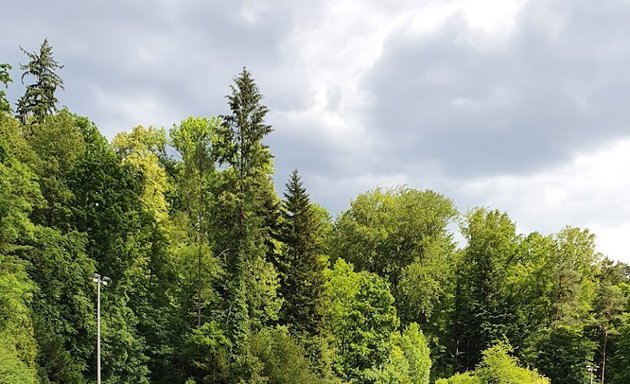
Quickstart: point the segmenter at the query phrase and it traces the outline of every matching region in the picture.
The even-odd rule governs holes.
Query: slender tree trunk
[[[606,358],[607,340],[608,330],[604,328],[604,339],[602,351],[602,357],[601,378],[601,384],[604,384],[605,380],[605,376]]]

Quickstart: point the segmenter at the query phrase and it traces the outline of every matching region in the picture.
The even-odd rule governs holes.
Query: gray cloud
[[[468,26],[462,17],[455,16],[442,28],[428,36],[419,36],[403,32],[392,35],[386,45],[384,55],[364,79],[363,87],[375,97],[365,120],[372,134],[380,138],[382,158],[394,159],[385,165],[394,169],[407,162],[421,162],[438,159],[440,168],[447,174],[456,177],[528,172],[567,160],[572,151],[588,149],[620,136],[629,131],[630,109],[623,102],[630,97],[630,36],[627,25],[630,8],[625,2],[607,2],[605,6],[597,2],[556,1],[552,2],[530,1],[519,14],[513,34],[506,43],[480,43],[477,32]]]
[[[572,183],[574,173],[584,172],[592,178],[604,172],[575,163],[575,153],[590,153],[629,135],[630,108],[625,105],[630,95],[630,4],[621,0],[528,0],[517,14],[513,31],[505,36],[482,32],[469,25],[465,12],[453,14],[445,24],[418,35],[407,25],[422,7],[457,9],[457,0],[332,1],[252,0],[223,1],[115,0],[48,2],[29,0],[11,0],[3,9],[0,37],[0,61],[14,65],[10,96],[14,101],[22,93],[17,65],[25,60],[17,45],[36,51],[44,37],[48,37],[63,68],[66,91],[58,94],[62,104],[94,120],[108,138],[137,124],[168,126],[186,117],[227,113],[226,95],[233,77],[245,65],[252,71],[271,111],[267,119],[276,129],[267,141],[275,156],[277,188],[280,194],[291,170],[298,167],[313,198],[335,213],[347,208],[351,198],[368,189],[400,183],[437,190],[453,198],[462,209],[483,203],[515,213],[527,228],[558,229],[565,223],[584,225],[608,223],[616,228],[606,235],[621,244],[626,200],[615,180],[628,175],[619,169],[600,181],[606,193],[583,187],[589,180]],[[600,161],[607,169],[620,156]],[[381,49],[381,32],[389,34]]]
[[[244,65],[253,72],[269,103],[278,109],[294,109],[304,105],[309,97],[303,93],[305,76],[296,69],[284,67],[283,40],[293,29],[295,5],[290,1],[276,2],[272,8],[264,3],[243,0],[234,2],[112,1],[81,2],[75,0],[72,5],[62,6],[49,2],[25,1],[15,3],[4,16],[0,31],[3,36],[15,36],[14,40],[4,39],[0,47],[0,61],[11,63],[15,67],[26,59],[17,48],[20,44],[28,50],[36,50],[45,36],[53,45],[56,59],[66,66],[61,72],[67,90],[59,95],[61,103],[95,120],[108,136],[137,124],[153,123],[170,125],[189,115],[209,115],[225,113],[226,103],[224,98],[233,77]],[[9,94],[15,101],[23,89],[14,83]],[[14,68],[13,75],[17,79],[20,71]],[[154,115],[145,116],[148,109]]]

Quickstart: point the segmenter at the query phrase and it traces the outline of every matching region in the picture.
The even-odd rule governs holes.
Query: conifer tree
[[[58,101],[55,95],[56,90],[59,88],[63,90],[63,81],[56,71],[64,67],[53,58],[52,48],[46,38],[42,44],[39,52],[29,52],[20,47],[22,51],[29,59],[28,63],[19,67],[24,71],[21,78],[23,85],[25,77],[30,76],[35,77],[35,82],[27,85],[24,95],[18,100],[16,113],[22,123],[26,123],[29,117],[33,117],[37,121],[41,121],[48,115],[54,113],[57,109],[57,105]]]
[[[215,213],[212,218],[216,221],[214,236],[215,254],[225,256],[226,283],[224,289],[226,330],[232,344],[234,354],[242,356],[247,355],[248,335],[252,324],[258,326],[275,318],[278,306],[275,290],[277,283],[276,271],[266,259],[267,247],[266,240],[270,233],[269,207],[274,207],[273,200],[276,199],[271,176],[273,170],[271,153],[261,140],[273,130],[264,120],[268,111],[267,107],[261,104],[262,96],[250,72],[245,69],[234,79],[231,95],[227,96],[231,114],[223,117],[224,123],[217,133],[216,154],[218,162],[226,168],[217,184]]]
[[[318,336],[323,326],[325,291],[325,281],[324,270],[326,266],[325,260],[319,253],[317,240],[318,223],[306,190],[303,186],[297,170],[294,170],[286,186],[284,206],[284,223],[281,233],[281,238],[286,246],[284,250],[279,268],[282,282],[280,292],[284,300],[281,316],[283,321],[287,323],[295,334],[310,337]]]

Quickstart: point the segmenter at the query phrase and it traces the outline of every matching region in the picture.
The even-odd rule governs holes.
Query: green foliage
[[[279,309],[278,300],[259,300],[260,296],[270,298],[275,296],[275,270],[269,262],[273,250],[267,240],[277,220],[277,200],[271,179],[272,167],[271,154],[261,140],[273,129],[263,121],[268,109],[261,104],[262,96],[250,73],[244,69],[234,80],[231,95],[227,96],[231,114],[223,117],[223,123],[217,133],[216,152],[219,163],[226,167],[216,185],[216,201],[213,212],[214,226],[213,242],[217,253],[225,253],[225,267],[227,281],[224,295],[227,330],[236,355],[247,356],[249,328],[256,327],[275,317],[274,310]],[[257,278],[256,271],[265,271],[263,280]]]
[[[230,372],[229,352],[231,348],[231,342],[217,323],[213,321],[204,323],[201,327],[194,330],[189,339],[187,348],[188,352],[187,359],[191,362],[194,369],[193,374],[197,383],[220,383],[228,381]]]
[[[286,186],[284,209],[284,224],[281,228],[281,239],[285,245],[277,263],[281,278],[281,287],[279,291],[284,300],[281,315],[282,321],[289,325],[292,333],[309,338],[319,336],[323,333],[326,301],[326,277],[324,273],[326,266],[326,260],[321,254],[321,243],[318,238],[319,224],[308,195],[302,183],[296,169]]]
[[[158,224],[167,219],[168,209],[165,194],[169,187],[166,173],[159,161],[159,155],[164,152],[166,143],[165,131],[163,129],[147,128],[138,125],[129,133],[120,133],[113,138],[112,145],[124,164],[129,164],[142,174],[144,189],[141,200],[144,209]]]
[[[410,188],[400,187],[396,189],[383,191],[379,189],[359,195],[351,204],[350,209],[342,214],[335,224],[335,235],[333,239],[333,257],[342,257],[355,265],[358,270],[366,270],[388,278],[395,288],[405,267],[424,258],[426,249],[435,241],[451,242],[451,237],[446,227],[457,214],[452,202],[441,195],[430,190],[420,191]],[[442,256],[447,258],[448,254]]]
[[[565,384],[577,384],[587,382],[590,378],[585,366],[592,364],[596,344],[586,338],[583,331],[579,328],[564,325],[560,325],[549,329],[543,329],[531,336],[527,343],[527,347],[523,354],[525,361],[534,366],[543,374],[551,379],[554,383]]]
[[[12,81],[9,72],[12,68],[11,65],[2,63],[4,64],[0,64],[0,82],[5,86],[3,87],[8,88],[8,84]],[[6,97],[6,92],[4,89],[0,89],[0,114],[7,114],[11,113],[11,106],[9,102]]]
[[[435,384],[484,384],[479,377],[475,376],[472,372],[466,372],[464,373],[459,373],[447,379],[438,379]]]
[[[15,243],[21,238],[28,237],[33,230],[33,226],[29,219],[30,214],[34,207],[38,205],[41,200],[40,190],[35,176],[28,167],[22,164],[13,157],[9,147],[5,143],[4,138],[0,135],[0,253],[9,252],[15,247]]]
[[[515,318],[514,304],[510,293],[507,289],[507,272],[509,265],[515,254],[518,242],[514,223],[503,213],[481,209],[475,209],[468,214],[466,223],[461,230],[468,240],[458,272],[455,308],[455,325],[454,329],[459,353],[456,357],[460,368],[464,370],[472,370],[481,358],[481,352],[497,341],[505,340],[510,334]]]
[[[265,328],[252,337],[251,344],[252,353],[262,364],[262,369],[261,374],[269,384],[280,384],[321,383],[325,382],[314,374],[305,355],[303,348],[292,338],[286,328],[279,327],[277,328]]]
[[[630,367],[630,315],[626,314],[623,320],[623,325],[619,328],[617,337],[615,338],[616,342],[613,342],[611,350],[612,352],[609,367],[607,370],[607,382],[614,384],[630,383],[630,370],[627,368]]]
[[[549,380],[540,375],[536,372],[518,366],[517,359],[508,354],[512,352],[512,348],[508,345],[503,345],[499,344],[484,351],[482,361],[475,371],[476,374],[480,379],[482,383],[511,384],[544,384],[549,383]]]
[[[374,370],[368,374],[375,383],[390,384],[429,384],[431,362],[429,348],[426,339],[416,323],[411,323],[401,334],[395,333],[392,335],[391,348],[387,362],[378,370]]]
[[[15,346],[11,345],[11,335],[0,333],[0,384],[38,384],[38,382],[35,369],[26,364],[19,356],[18,352],[16,351]]]
[[[55,94],[56,90],[59,88],[63,90],[63,81],[56,71],[64,67],[53,59],[52,48],[46,38],[40,47],[39,52],[29,52],[21,48],[22,52],[28,57],[29,61],[27,64],[19,66],[23,72],[21,79],[24,85],[24,78],[28,76],[34,77],[34,83],[26,85],[26,89],[24,95],[18,100],[16,113],[22,123],[26,123],[32,116],[36,122],[43,122],[45,117],[55,112],[58,101]]]
[[[595,236],[587,230],[571,227],[566,227],[556,235],[557,254],[552,265],[555,285],[551,293],[552,305],[552,319],[553,323],[576,325],[585,320],[591,308],[595,295],[595,276],[597,272],[595,266],[603,256],[595,251]]]
[[[354,272],[352,265],[347,263],[342,259],[338,259],[335,264],[334,269],[330,271],[329,293],[331,300],[329,321],[331,332],[334,337],[333,346],[337,352],[333,366],[335,373],[345,380],[354,380],[359,383],[368,382],[368,371],[379,367],[386,361],[390,348],[390,339],[393,332],[397,329],[399,322],[393,303],[394,299],[389,290],[388,284],[377,275],[367,272]]]
[[[93,307],[93,288],[91,282],[91,276],[94,270],[94,263],[85,253],[85,237],[75,232],[63,234],[52,228],[37,227],[32,241],[22,257],[29,262],[27,270],[30,277],[38,286],[33,302],[35,333],[39,346],[38,361],[41,379],[47,382],[57,383],[74,382],[80,378],[86,369],[86,364],[93,352],[94,328],[95,323]]]
[[[509,355],[512,351],[511,346],[503,344],[498,344],[482,352],[482,360],[475,370],[461,374],[457,374],[448,379],[438,379],[435,384],[548,384],[549,380],[536,372],[525,368],[520,367],[516,358]]]
[[[68,230],[71,213],[70,207],[75,196],[68,183],[70,177],[75,168],[81,160],[86,150],[84,139],[81,133],[81,119],[64,109],[57,114],[49,117],[44,121],[32,124],[26,138],[29,145],[36,155],[31,166],[39,179],[39,183],[46,205],[36,209],[33,214],[33,221],[37,224],[56,227]]]
[[[0,254],[0,383],[6,384],[21,383],[37,383],[36,376],[35,361],[37,350],[33,332],[32,315],[30,304],[35,287],[25,272],[24,263],[13,257]]]

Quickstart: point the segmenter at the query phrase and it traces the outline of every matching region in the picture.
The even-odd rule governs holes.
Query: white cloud
[[[529,175],[491,177],[462,183],[458,189],[458,194],[466,195],[478,204],[507,211],[522,232],[540,231],[546,233],[556,232],[566,225],[589,228],[598,236],[598,249],[606,255],[614,259],[630,262],[630,252],[628,252],[628,235],[630,231],[630,164],[630,136],[628,138],[614,141],[591,152],[575,154],[568,163]]]

